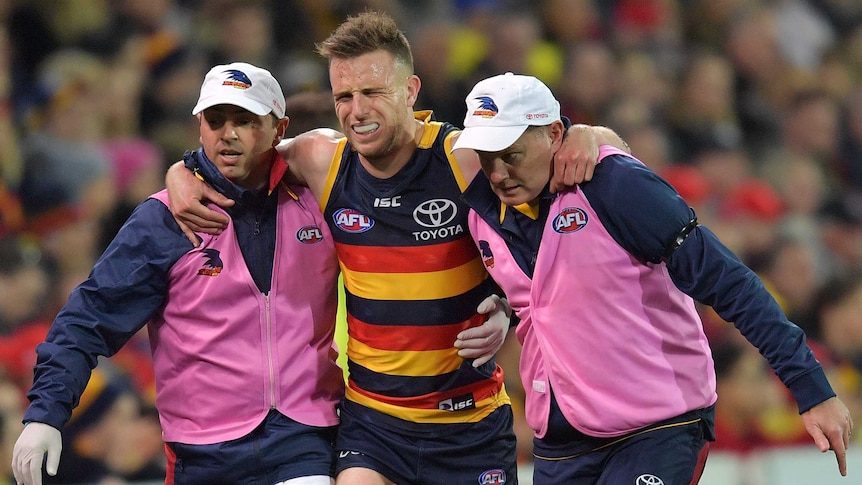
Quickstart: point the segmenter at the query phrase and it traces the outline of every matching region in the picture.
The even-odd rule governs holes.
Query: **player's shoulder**
[[[448,153],[450,160],[454,160],[455,164],[462,173],[466,183],[469,184],[481,169],[480,161],[478,155],[474,150],[467,148],[462,148],[455,150],[451,150],[461,133],[461,130],[456,129],[449,134],[446,145],[447,149],[452,151]]]
[[[335,130],[327,128],[320,128],[305,132],[295,137],[282,140],[276,147],[280,155],[290,164],[313,165],[321,165],[328,166],[334,153],[345,138],[343,134]]]

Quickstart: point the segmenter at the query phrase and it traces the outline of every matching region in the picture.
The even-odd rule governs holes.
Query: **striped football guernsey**
[[[416,118],[426,123],[424,134],[409,163],[391,179],[375,179],[361,165],[357,154],[344,139],[336,152],[320,204],[335,241],[345,286],[349,340],[347,349],[349,376],[346,399],[394,418],[384,420],[392,426],[414,430],[426,424],[474,423],[510,401],[503,386],[502,369],[492,361],[475,370],[470,362],[459,357],[453,345],[457,334],[466,328],[480,325],[485,319],[475,311],[479,303],[494,290],[467,227],[467,210],[459,196],[468,184],[450,153],[454,125],[430,121],[430,112],[416,112]]]

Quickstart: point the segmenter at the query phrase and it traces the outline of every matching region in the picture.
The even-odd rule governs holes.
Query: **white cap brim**
[[[270,113],[272,110],[269,106],[259,103],[249,97],[241,95],[231,95],[226,92],[222,92],[215,95],[200,99],[192,111],[192,115],[196,115],[204,110],[213,106],[224,104],[237,106],[247,110],[255,115],[262,116]]]
[[[500,151],[509,147],[513,144],[521,137],[528,127],[528,125],[521,125],[519,126],[507,126],[501,127],[479,126],[469,127],[462,130],[452,149],[453,150],[467,148],[479,151],[494,152]]]

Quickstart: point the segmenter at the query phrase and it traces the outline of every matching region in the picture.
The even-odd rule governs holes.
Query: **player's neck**
[[[415,120],[409,127],[413,129],[406,129],[402,134],[400,140],[393,143],[393,149],[384,155],[370,158],[360,154],[360,160],[363,166],[369,174],[377,178],[384,179],[392,177],[405,167],[412,157],[421,140],[424,133],[425,124],[419,120]]]

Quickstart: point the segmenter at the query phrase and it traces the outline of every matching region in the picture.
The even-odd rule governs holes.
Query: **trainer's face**
[[[288,122],[286,118],[278,121],[270,114],[260,116],[233,105],[217,105],[204,110],[200,116],[200,132],[202,145],[207,156],[218,168],[225,177],[240,186],[253,189],[263,187],[267,182],[273,154],[270,150],[281,140]]]
[[[528,128],[516,142],[506,149],[496,152],[477,151],[482,169],[489,181],[494,192],[503,203],[512,206],[532,201],[538,197],[550,179],[553,166],[553,158],[562,141],[564,130],[562,122],[556,121],[551,126]]]
[[[384,50],[379,50],[352,58],[335,58],[330,61],[329,72],[336,113],[343,131],[354,148],[368,160],[385,159],[392,156],[413,140],[413,132],[409,128],[413,121],[413,108],[419,88],[418,76],[412,75],[408,67],[397,62],[392,54]]]

